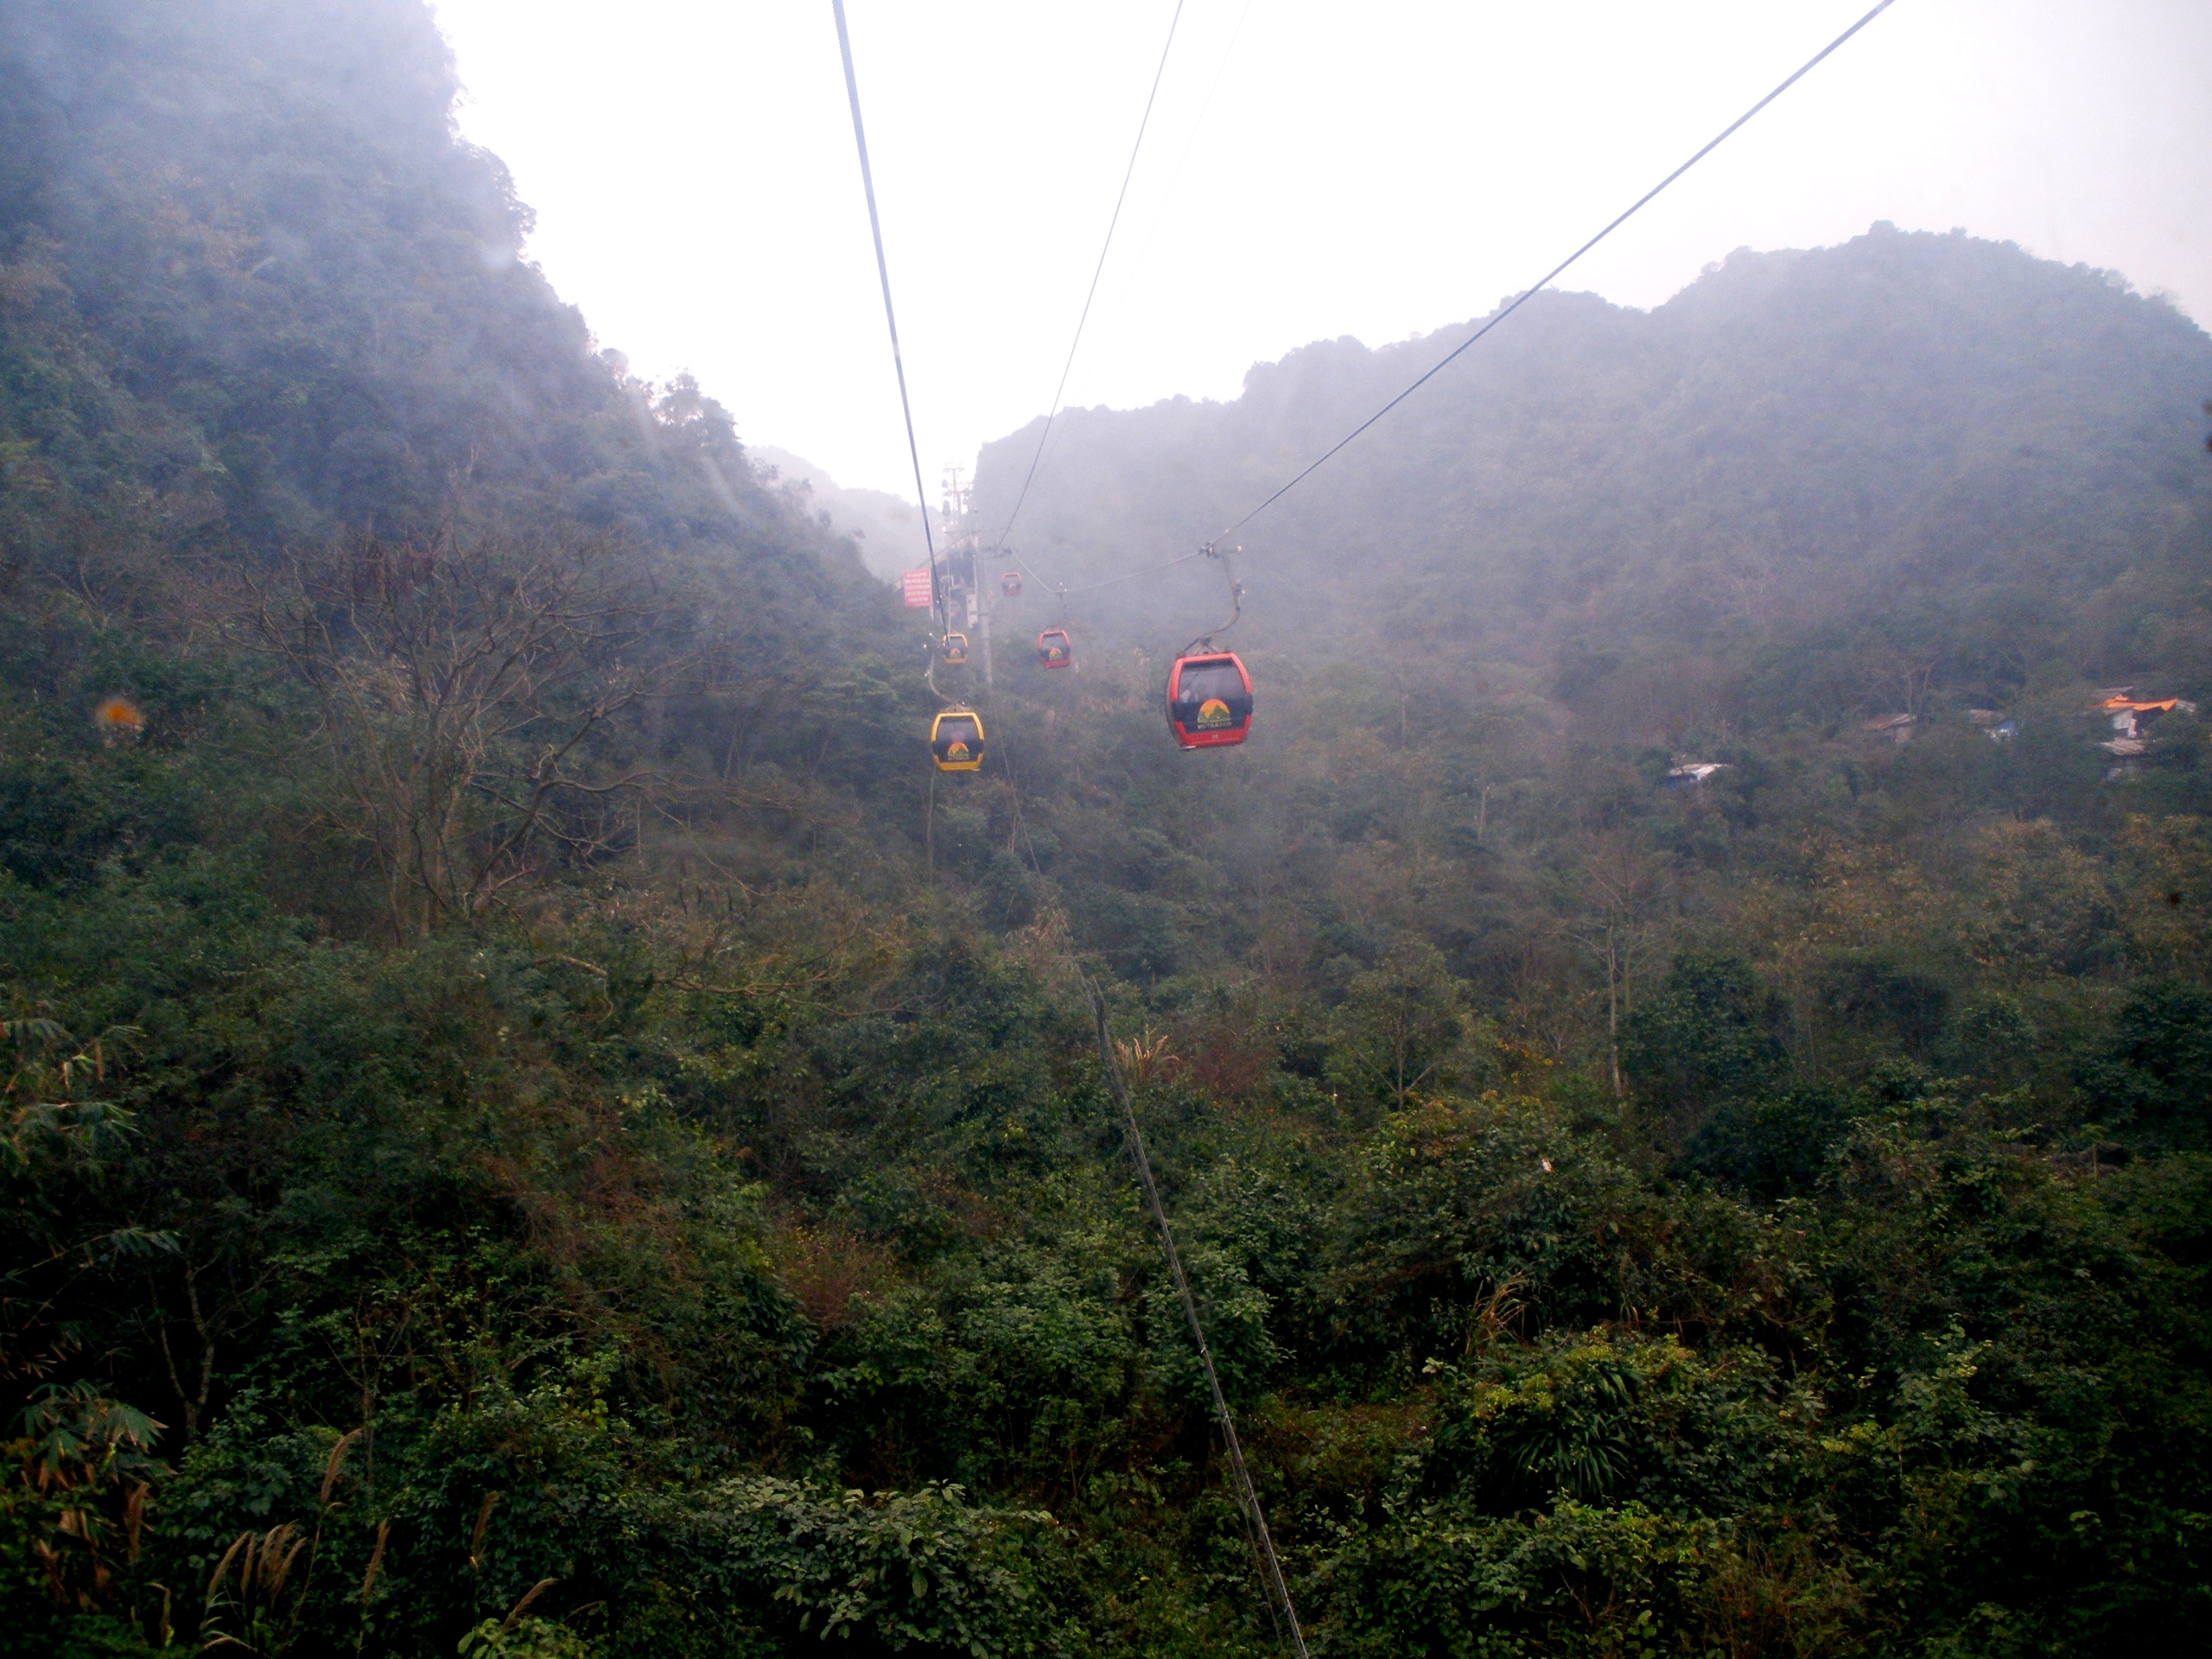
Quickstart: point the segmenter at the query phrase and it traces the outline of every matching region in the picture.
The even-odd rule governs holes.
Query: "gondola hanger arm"
[[[1229,618],[1215,628],[1198,637],[1184,648],[1183,656],[1197,649],[1211,650],[1215,637],[1235,625],[1241,616],[1242,586],[1236,578],[1230,556],[1231,550],[1241,552],[1243,549],[1226,550],[1213,543],[1208,543],[1199,549],[1196,556],[1217,559],[1221,562],[1229,588],[1232,608]]]

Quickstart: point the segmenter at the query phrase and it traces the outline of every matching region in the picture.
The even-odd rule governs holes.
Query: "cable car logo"
[[[949,745],[946,756],[947,760],[964,760],[970,758],[970,752],[967,744],[963,741],[955,739]]]
[[[1201,703],[1197,723],[1200,729],[1211,729],[1226,727],[1231,722],[1231,714],[1225,702],[1218,698],[1209,698]]]

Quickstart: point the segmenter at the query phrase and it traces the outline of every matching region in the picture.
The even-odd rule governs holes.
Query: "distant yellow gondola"
[[[942,711],[934,717],[929,746],[938,770],[947,772],[972,772],[981,768],[984,749],[984,729],[980,715],[971,709],[958,709]]]
[[[969,660],[969,642],[963,632],[950,632],[944,637],[943,653],[946,664],[953,665],[965,665]]]

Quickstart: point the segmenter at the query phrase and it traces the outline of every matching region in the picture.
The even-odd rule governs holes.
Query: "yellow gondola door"
[[[972,772],[981,768],[984,747],[984,731],[980,714],[966,709],[951,709],[938,713],[933,721],[930,745],[932,755],[938,770],[949,772]]]

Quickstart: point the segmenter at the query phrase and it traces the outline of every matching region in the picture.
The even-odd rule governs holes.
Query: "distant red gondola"
[[[1233,652],[1178,657],[1167,680],[1166,700],[1168,720],[1179,745],[1185,750],[1242,744],[1249,734],[1255,706],[1252,680],[1243,662]]]
[[[1039,662],[1047,669],[1067,668],[1072,666],[1072,649],[1071,637],[1065,629],[1052,628],[1040,632],[1038,637],[1037,647]]]
[[[1001,593],[1007,598],[1019,598],[1023,591],[1022,577],[1019,572],[1008,571],[1002,574],[1001,580]]]

